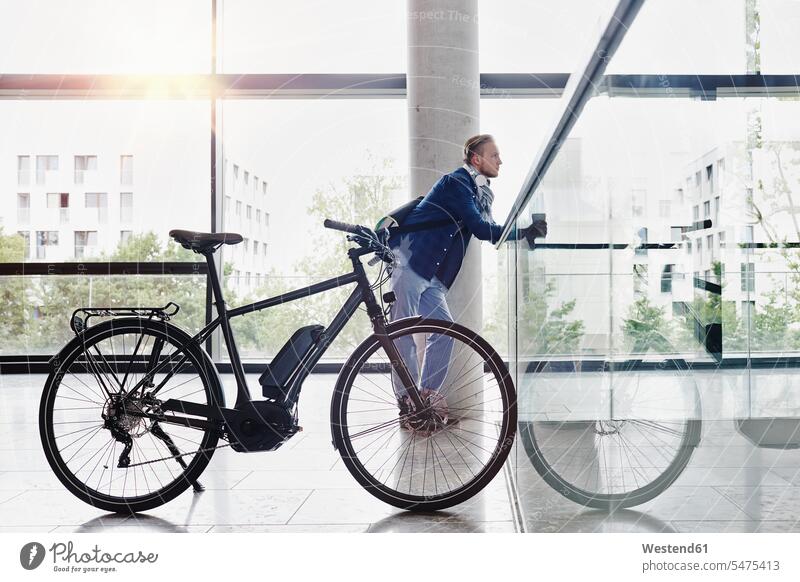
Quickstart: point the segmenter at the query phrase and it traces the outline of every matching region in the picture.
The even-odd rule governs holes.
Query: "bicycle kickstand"
[[[172,455],[176,455],[175,459],[185,471],[188,467],[186,463],[181,456],[180,458],[181,453],[169,435],[165,433],[157,422],[153,424],[150,432],[155,436],[164,442]],[[204,486],[196,479],[191,482],[194,492],[201,492],[205,490]]]

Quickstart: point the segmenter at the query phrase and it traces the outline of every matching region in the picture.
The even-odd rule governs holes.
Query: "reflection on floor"
[[[734,418],[800,418],[800,373],[777,369],[706,371],[668,375],[648,372],[610,380],[607,374],[596,372],[572,374],[535,374],[527,376],[521,391],[520,416],[522,420],[541,422],[543,439],[558,426],[565,426],[585,441],[590,440],[574,428],[588,424],[583,420],[609,408],[608,387],[620,389],[614,397],[614,408],[624,418],[634,417],[667,419],[672,422],[694,407],[688,404],[689,384],[696,385],[701,404],[702,430],[699,443],[685,468],[670,487],[651,500],[631,508],[611,512],[590,509],[572,502],[547,484],[534,469],[523,446],[518,443],[513,460],[521,511],[527,532],[771,532],[800,531],[800,449],[758,448],[735,427]],[[635,446],[642,460],[659,458],[640,445]],[[800,429],[796,429],[790,440],[800,439]],[[563,443],[558,451],[567,450]]]
[[[382,503],[362,490],[344,467],[330,443],[329,402],[335,375],[316,375],[308,381],[301,398],[301,423],[305,429],[277,452],[246,455],[223,449],[217,452],[201,480],[208,490],[196,495],[189,491],[166,505],[135,517],[118,517],[91,508],[68,493],[49,470],[40,447],[37,422],[39,399],[44,375],[0,375],[0,531],[348,532],[513,532],[518,529],[517,510],[526,532],[609,532],[698,531],[703,532],[800,531],[800,451],[757,448],[736,430],[732,421],[750,407],[751,415],[793,415],[799,392],[793,388],[800,374],[754,371],[751,376],[752,391],[747,391],[746,372],[731,370],[696,377],[702,403],[702,438],[686,469],[666,491],[642,505],[610,514],[575,504],[547,485],[533,468],[522,446],[516,446],[507,468],[515,475],[519,506],[510,503],[506,475],[501,472],[485,491],[469,502],[445,512],[421,515],[401,511]],[[535,375],[543,392],[562,382],[575,383],[575,377],[565,374]],[[523,386],[520,417],[530,416]],[[225,377],[226,389],[232,402],[231,377]]]
[[[7,375],[0,377],[0,531],[35,531],[278,532],[514,532],[515,528],[505,475],[501,473],[483,492],[468,502],[450,510],[426,514],[412,514],[384,504],[361,489],[343,465],[332,445],[329,424],[329,404],[336,375],[315,375],[305,384],[301,398],[300,420],[304,430],[277,451],[247,455],[224,449],[218,450],[200,480],[207,490],[199,495],[189,491],[163,506],[133,517],[120,517],[93,509],[67,492],[50,470],[41,450],[37,420],[39,400],[45,375]],[[232,377],[224,377],[229,403],[234,401]],[[256,377],[247,378],[251,386],[258,386]]]

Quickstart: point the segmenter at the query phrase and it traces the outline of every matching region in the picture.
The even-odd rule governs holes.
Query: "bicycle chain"
[[[180,458],[189,455],[193,455],[231,446],[231,442],[226,444],[214,447],[203,449],[196,451],[184,453],[178,455],[168,456],[163,458],[151,460],[133,464],[127,465],[129,466],[125,468],[130,468],[143,465],[150,464],[163,461]]]

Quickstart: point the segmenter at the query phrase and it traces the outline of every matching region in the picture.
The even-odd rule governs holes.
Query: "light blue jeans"
[[[393,270],[391,278],[392,289],[396,297],[391,309],[390,315],[392,321],[402,318],[419,315],[427,318],[453,321],[445,297],[448,288],[436,277],[429,281],[420,276],[408,266],[402,257],[398,257],[399,263]],[[420,390],[430,389],[437,392],[445,381],[453,347],[453,338],[440,334],[428,334],[425,347],[420,382],[418,354],[413,335],[407,335],[397,339],[395,343],[412,377]],[[406,395],[406,390],[396,373],[392,373],[393,390],[398,398]],[[423,334],[414,334],[419,338]]]

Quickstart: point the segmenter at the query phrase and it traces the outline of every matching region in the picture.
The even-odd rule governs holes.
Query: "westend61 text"
[[[707,543],[702,544],[696,543],[695,544],[679,545],[675,545],[667,544],[663,545],[647,544],[642,544],[643,553],[679,553],[708,553]]]
[[[116,563],[120,564],[125,563],[155,563],[158,559],[158,553],[128,552],[120,552],[112,553],[104,552],[96,545],[87,552],[77,553],[73,551],[73,542],[65,543],[56,543],[51,546],[50,551],[52,553],[54,564],[58,561],[70,563],[94,563],[101,564]]]

